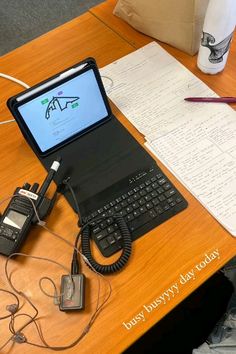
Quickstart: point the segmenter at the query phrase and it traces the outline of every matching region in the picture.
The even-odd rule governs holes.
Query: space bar
[[[135,230],[148,222],[153,219],[156,215],[156,213],[152,211],[146,213],[141,215],[141,216],[136,219],[135,219],[128,223],[128,226],[131,232]]]

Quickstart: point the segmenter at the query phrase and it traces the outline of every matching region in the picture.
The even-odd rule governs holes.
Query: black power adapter
[[[82,274],[77,274],[73,275],[62,275],[61,282],[61,299],[59,307],[60,311],[82,310],[84,309],[85,303],[85,276]]]

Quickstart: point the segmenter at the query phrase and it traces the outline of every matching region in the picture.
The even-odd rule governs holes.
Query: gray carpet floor
[[[62,24],[80,15],[85,12],[90,8],[104,1],[105,0],[0,0],[0,56],[16,48]]]

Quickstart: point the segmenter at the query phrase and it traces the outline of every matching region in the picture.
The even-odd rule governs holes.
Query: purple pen
[[[188,97],[183,99],[186,101],[193,102],[200,102],[223,103],[236,103],[236,97]]]

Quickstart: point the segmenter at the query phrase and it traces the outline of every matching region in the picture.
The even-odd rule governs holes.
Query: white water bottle
[[[203,26],[203,31],[198,56],[197,65],[202,72],[210,74],[216,74],[224,69],[227,59],[236,23],[236,0],[210,0],[207,9]]]

